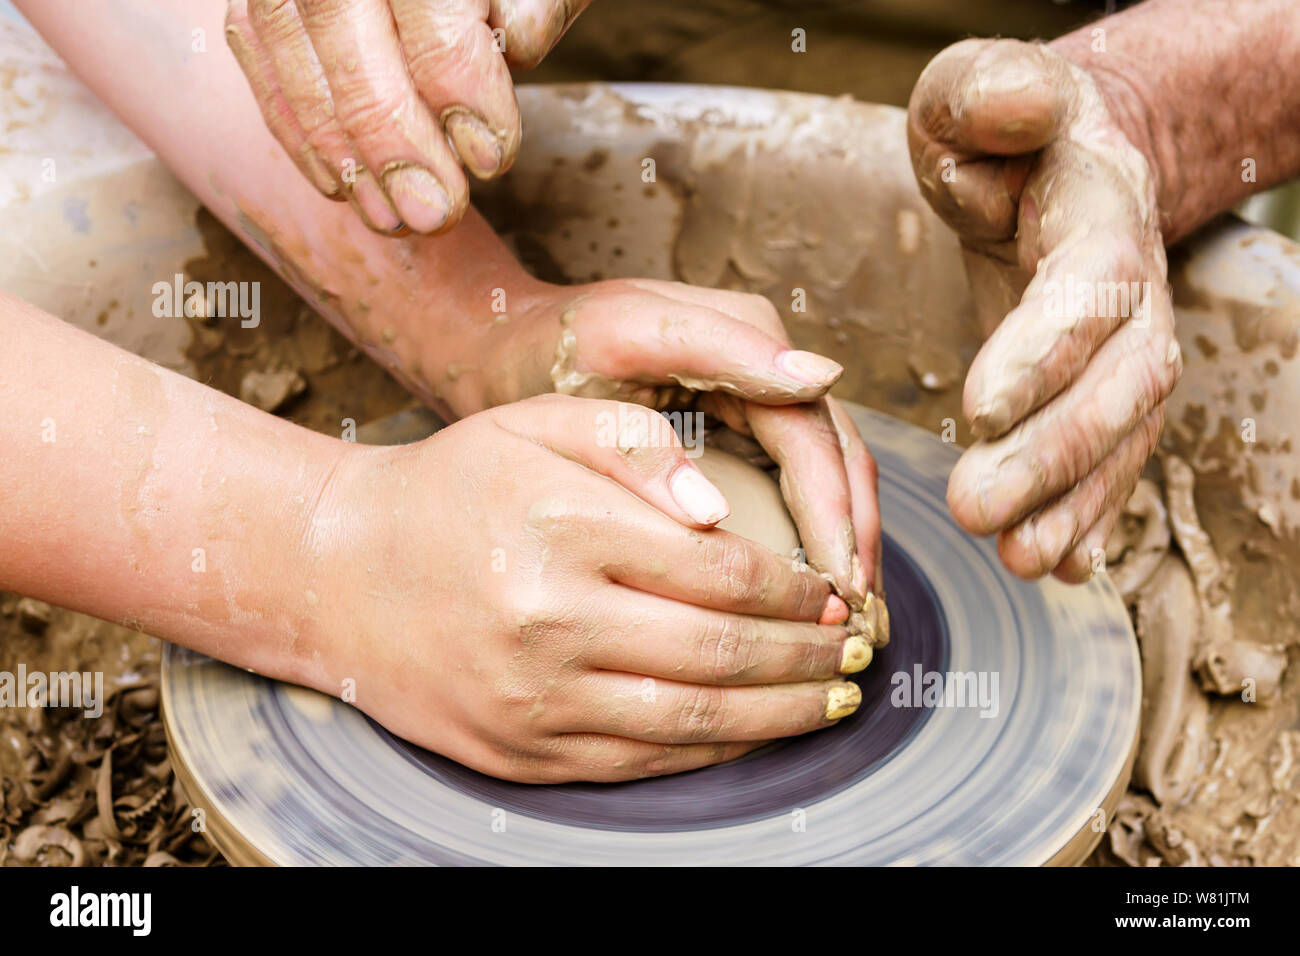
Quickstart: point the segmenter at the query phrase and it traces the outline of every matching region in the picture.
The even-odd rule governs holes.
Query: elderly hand
[[[436,233],[457,225],[468,206],[468,185],[461,165],[483,180],[504,173],[515,160],[521,138],[520,119],[509,69],[531,67],[541,60],[591,0],[229,0],[226,36],[253,90],[269,129],[308,179],[327,197],[349,200],[369,227],[382,233]]]
[[[945,50],[924,70],[909,106],[908,136],[914,168],[926,199],[960,236],[982,323],[992,332],[970,369],[964,392],[964,412],[979,440],[964,454],[949,479],[948,502],[956,519],[973,534],[998,533],[999,553],[1009,569],[1026,578],[1052,572],[1065,581],[1085,581],[1097,568],[1107,537],[1159,438],[1168,397],[1182,366],[1166,278],[1166,260],[1150,166],[1119,126],[1105,98],[1088,74],[1048,47],[1011,40],[966,40]]]

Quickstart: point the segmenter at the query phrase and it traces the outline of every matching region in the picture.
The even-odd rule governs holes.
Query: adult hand
[[[599,441],[601,417],[619,414],[619,404],[550,395],[472,415],[420,443],[392,448],[352,446],[342,453],[311,524],[313,627],[328,633],[307,638],[324,649],[326,682],[353,679],[357,705],[393,732],[491,775],[527,782],[612,781],[682,771],[734,758],[770,740],[826,727],[857,709],[858,687],[836,676],[862,669],[871,659],[865,641],[842,626],[848,611],[822,578],[805,566],[712,525],[727,514],[726,501],[688,458],[669,425],[658,417],[660,432],[632,450]]]
[[[926,68],[909,103],[908,136],[914,168],[926,199],[960,236],[981,321],[991,334],[969,370],[963,408],[978,441],[962,457],[949,479],[948,502],[957,521],[976,534],[998,533],[999,553],[1009,569],[1026,578],[1052,572],[1067,582],[1087,579],[1164,426],[1165,402],[1182,368],[1166,276],[1166,261],[1150,165],[1116,122],[1115,112],[1088,74],[1048,47],[1011,40],[966,40],[945,50]]]
[[[881,600],[880,522],[875,462],[848,415],[827,393],[843,371],[837,362],[793,348],[775,308],[765,297],[654,280],[622,279],[576,287],[543,286],[525,307],[513,310],[486,362],[491,385],[486,404],[500,404],[551,391],[586,397],[630,401],[662,410],[692,410],[711,414],[742,435],[752,436],[779,468],[782,490],[811,565],[829,576],[837,592],[860,617],[854,623],[869,634],[888,637],[888,617]]]
[[[535,66],[591,0],[228,0],[227,39],[256,96],[267,126],[305,175],[327,197],[349,200],[369,227],[380,232],[438,233],[458,224],[468,204],[468,186],[461,164],[478,178],[489,179],[509,170],[521,143],[520,119],[509,68]]]

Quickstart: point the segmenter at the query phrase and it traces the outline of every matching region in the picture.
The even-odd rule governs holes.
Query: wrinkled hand
[[[593,398],[615,398],[665,410],[689,409],[713,415],[740,434],[753,437],[779,468],[782,490],[811,566],[829,575],[837,592],[856,611],[881,588],[880,524],[875,463],[847,413],[827,393],[843,371],[836,362],[792,347],[776,309],[764,297],[655,280],[625,279],[574,287],[547,286],[520,318],[513,316],[492,358],[497,389],[489,402],[499,404],[550,391]],[[887,631],[884,607],[873,601],[871,626]]]
[[[1124,134],[1090,76],[1046,46],[1010,40],[968,40],[950,47],[933,60],[917,83],[909,106],[908,136],[914,167],[925,197],[962,239],[970,280],[988,339],[970,368],[964,391],[964,411],[979,441],[966,452],[950,476],[948,502],[956,519],[972,533],[998,533],[999,553],[1009,569],[1026,578],[1053,572],[1064,581],[1086,580],[1160,435],[1167,398],[1182,369],[1166,275],[1166,261],[1150,165]]]
[[[836,675],[861,670],[871,659],[865,643],[842,626],[849,612],[821,577],[806,567],[711,524],[725,516],[721,494],[686,456],[668,423],[658,416],[658,440],[631,451],[598,441],[600,416],[619,412],[614,403],[550,395],[474,414],[419,443],[391,448],[347,447],[312,522],[313,586],[328,683],[353,679],[357,705],[395,733],[491,775],[527,782],[614,781],[688,770],[734,758],[770,740],[826,727],[857,709],[861,692]]]
[[[326,197],[349,200],[369,227],[380,232],[437,233],[458,224],[468,204],[468,186],[461,164],[478,178],[492,178],[511,168],[521,141],[520,119],[509,67],[529,68],[541,60],[591,0],[229,0],[226,37],[251,85],[269,129],[305,175]]]

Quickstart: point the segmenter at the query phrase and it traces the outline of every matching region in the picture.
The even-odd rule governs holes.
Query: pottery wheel
[[[972,539],[954,524],[945,505],[946,480],[958,451],[922,430],[846,402],[879,464],[886,583],[893,639],[857,679],[864,694],[860,710],[830,729],[770,745],[731,763],[678,775],[619,784],[519,785],[490,778],[396,738],[348,704],[237,669],[171,644],[165,650],[162,677],[166,726],[176,771],[194,806],[203,810],[210,839],[234,862],[288,864],[915,864],[1030,865],[1078,862],[1089,852],[1127,782],[1139,720],[1141,681],[1135,641],[1123,603],[1103,573],[1085,586],[1020,582],[1000,565],[992,539]],[[997,675],[997,707],[913,706],[912,683],[929,672]],[[408,415],[389,427],[386,441],[410,440],[430,431],[423,418]]]

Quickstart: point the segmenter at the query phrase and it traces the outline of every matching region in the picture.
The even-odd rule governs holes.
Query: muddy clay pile
[[[221,859],[201,834],[172,773],[159,712],[158,642],[138,632],[7,594],[0,599],[0,671],[16,674],[21,663],[29,671],[103,671],[103,714],[88,718],[82,709],[30,707],[0,709],[0,865],[104,865],[209,865]]]
[[[1196,513],[1192,466],[1168,453],[1159,460],[1164,488],[1144,478],[1127,504],[1124,517],[1107,546],[1108,571],[1132,612],[1141,648],[1144,689],[1140,747],[1130,787],[1091,862],[1148,865],[1300,865],[1300,762],[1300,730],[1294,729],[1300,716],[1300,674],[1288,665],[1288,645],[1239,638],[1234,627],[1232,568],[1218,556]]]

